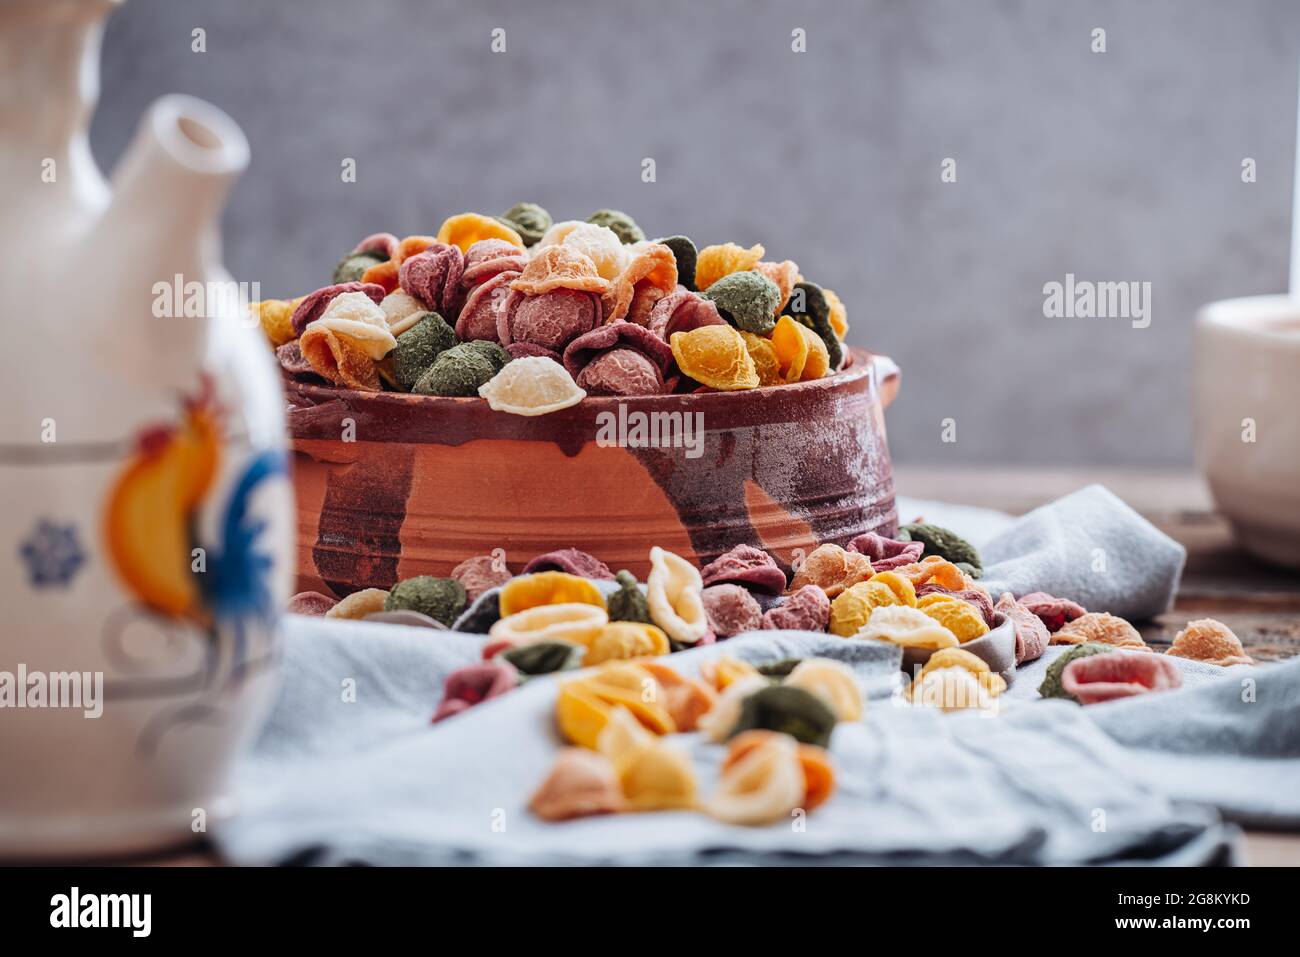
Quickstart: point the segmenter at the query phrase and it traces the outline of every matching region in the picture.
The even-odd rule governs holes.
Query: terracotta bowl
[[[742,541],[768,549],[784,564],[823,541],[843,542],[867,529],[891,534],[897,522],[883,411],[898,389],[898,369],[890,360],[853,349],[845,370],[821,380],[744,392],[586,399],[574,407],[534,418],[494,412],[480,399],[359,392],[286,380],[298,516],[298,588],[344,594],[422,574],[444,576],[464,559],[501,549],[513,569],[549,550],[575,546],[644,579],[650,546],[658,544],[702,564]],[[672,447],[625,447],[607,443],[611,423],[637,424],[641,413],[686,414],[703,425],[702,441]]]

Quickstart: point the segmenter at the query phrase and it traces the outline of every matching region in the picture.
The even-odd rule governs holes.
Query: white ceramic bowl
[[[1251,554],[1272,562],[1300,568],[1300,299],[1273,295],[1224,300],[1206,305],[1198,313],[1195,330],[1194,415],[1198,462],[1219,508],[1232,524],[1241,545]]]

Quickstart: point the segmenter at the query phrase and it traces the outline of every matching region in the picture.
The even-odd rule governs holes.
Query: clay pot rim
[[[839,372],[816,380],[728,392],[690,393],[638,396],[588,396],[569,409],[596,412],[624,407],[646,411],[668,408],[675,410],[735,407],[740,404],[768,401],[785,403],[810,393],[842,388],[869,379],[865,386],[867,390],[882,396],[882,404],[887,405],[894,395],[882,385],[873,353],[854,347],[847,347],[847,362]],[[313,404],[320,404],[334,400],[346,400],[349,405],[360,403],[377,406],[392,405],[407,411],[417,410],[433,416],[439,410],[450,411],[481,407],[487,409],[486,400],[476,397],[453,397],[429,396],[398,392],[368,392],[330,385],[315,384],[294,379],[285,375],[285,385],[290,397],[300,396]],[[893,365],[886,359],[888,369]]]

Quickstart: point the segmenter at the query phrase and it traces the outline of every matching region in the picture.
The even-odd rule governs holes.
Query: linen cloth
[[[1037,590],[1076,601],[1086,608],[1138,621],[1156,616],[1170,607],[1186,557],[1185,550],[1102,485],[1089,485],[1015,519],[987,510],[905,500],[899,501],[900,522],[915,514],[966,535],[979,549],[986,569],[981,582],[995,598],[1004,590],[1019,596]]]
[[[757,632],[671,656],[672,666],[693,674],[706,659],[725,653],[753,661],[822,655],[847,662],[870,698],[863,721],[837,725],[830,747],[838,778],[837,796],[802,820],[756,828],[724,825],[697,811],[631,814],[554,824],[534,819],[525,806],[562,745],[553,720],[557,676],[544,676],[436,725],[428,724],[449,672],[480,659],[484,635],[290,616],[285,621],[281,693],[257,744],[236,768],[232,786],[241,812],[214,830],[219,851],[238,864],[780,864],[816,862],[842,864],[1202,864],[1235,862],[1237,831],[1223,818],[1300,828],[1300,663],[1225,669],[1176,659],[1185,680],[1181,690],[1082,708],[1069,702],[1038,700],[1036,688],[1057,648],[1021,668],[995,714],[946,714],[900,705],[899,649],[888,644],[800,632]],[[1089,488],[1009,524],[1029,529],[1022,554],[1005,527],[984,541],[989,579],[1019,593],[1040,587],[1100,608],[1113,585],[1105,575],[1080,574],[1072,556],[1083,540],[1071,523],[1086,513],[1094,539],[1116,553],[1115,575],[1137,553],[1163,565],[1142,579],[1143,609],[1160,610],[1183,562],[1181,550],[1103,490]],[[690,754],[704,798],[713,791],[724,746],[684,733],[669,740]]]

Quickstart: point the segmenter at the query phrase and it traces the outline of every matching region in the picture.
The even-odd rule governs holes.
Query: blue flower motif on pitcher
[[[75,524],[63,524],[42,518],[20,546],[19,555],[27,567],[30,583],[34,588],[68,587],[86,560],[86,554],[82,548]]]

